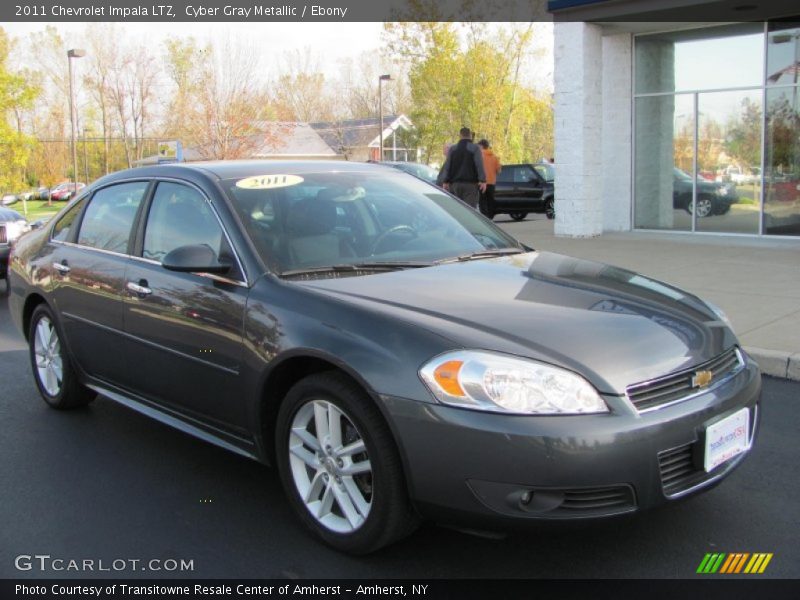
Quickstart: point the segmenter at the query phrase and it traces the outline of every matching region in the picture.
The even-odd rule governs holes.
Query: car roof
[[[173,163],[135,168],[117,172],[102,180],[110,181],[135,177],[175,177],[201,175],[215,179],[235,179],[258,175],[268,175],[286,173],[292,174],[326,172],[384,172],[379,165],[359,162],[313,160],[297,161],[254,160],[232,160],[228,161],[206,161],[186,163]]]

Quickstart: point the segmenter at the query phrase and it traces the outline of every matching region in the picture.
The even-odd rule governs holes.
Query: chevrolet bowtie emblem
[[[692,379],[692,388],[701,388],[707,386],[711,381],[713,377],[713,373],[708,370],[702,370],[695,373]]]

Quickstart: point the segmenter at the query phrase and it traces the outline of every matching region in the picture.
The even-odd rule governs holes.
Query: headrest
[[[322,189],[315,199],[305,198],[293,204],[287,218],[287,229],[289,233],[298,236],[322,235],[331,232],[336,226],[337,215],[336,204],[333,200],[336,195],[334,190],[332,196],[330,190]]]

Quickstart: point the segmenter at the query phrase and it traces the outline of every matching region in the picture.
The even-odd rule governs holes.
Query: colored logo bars
[[[696,573],[703,574],[737,574],[741,573],[748,574],[760,574],[765,572],[767,566],[773,557],[773,553],[707,553],[697,569]]]

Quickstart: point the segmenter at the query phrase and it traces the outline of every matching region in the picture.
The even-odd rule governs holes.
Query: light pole
[[[71,49],[67,51],[69,71],[69,94],[70,106],[71,128],[72,148],[73,170],[73,182],[76,186],[75,193],[77,193],[77,157],[76,134],[76,111],[74,95],[73,68],[71,59],[84,57],[87,53],[82,49]]]
[[[379,75],[379,106],[380,128],[379,141],[380,145],[379,150],[379,156],[378,161],[381,162],[383,161],[383,138],[384,124],[383,119],[382,96],[382,85],[383,81],[391,81],[391,75],[387,74]]]

